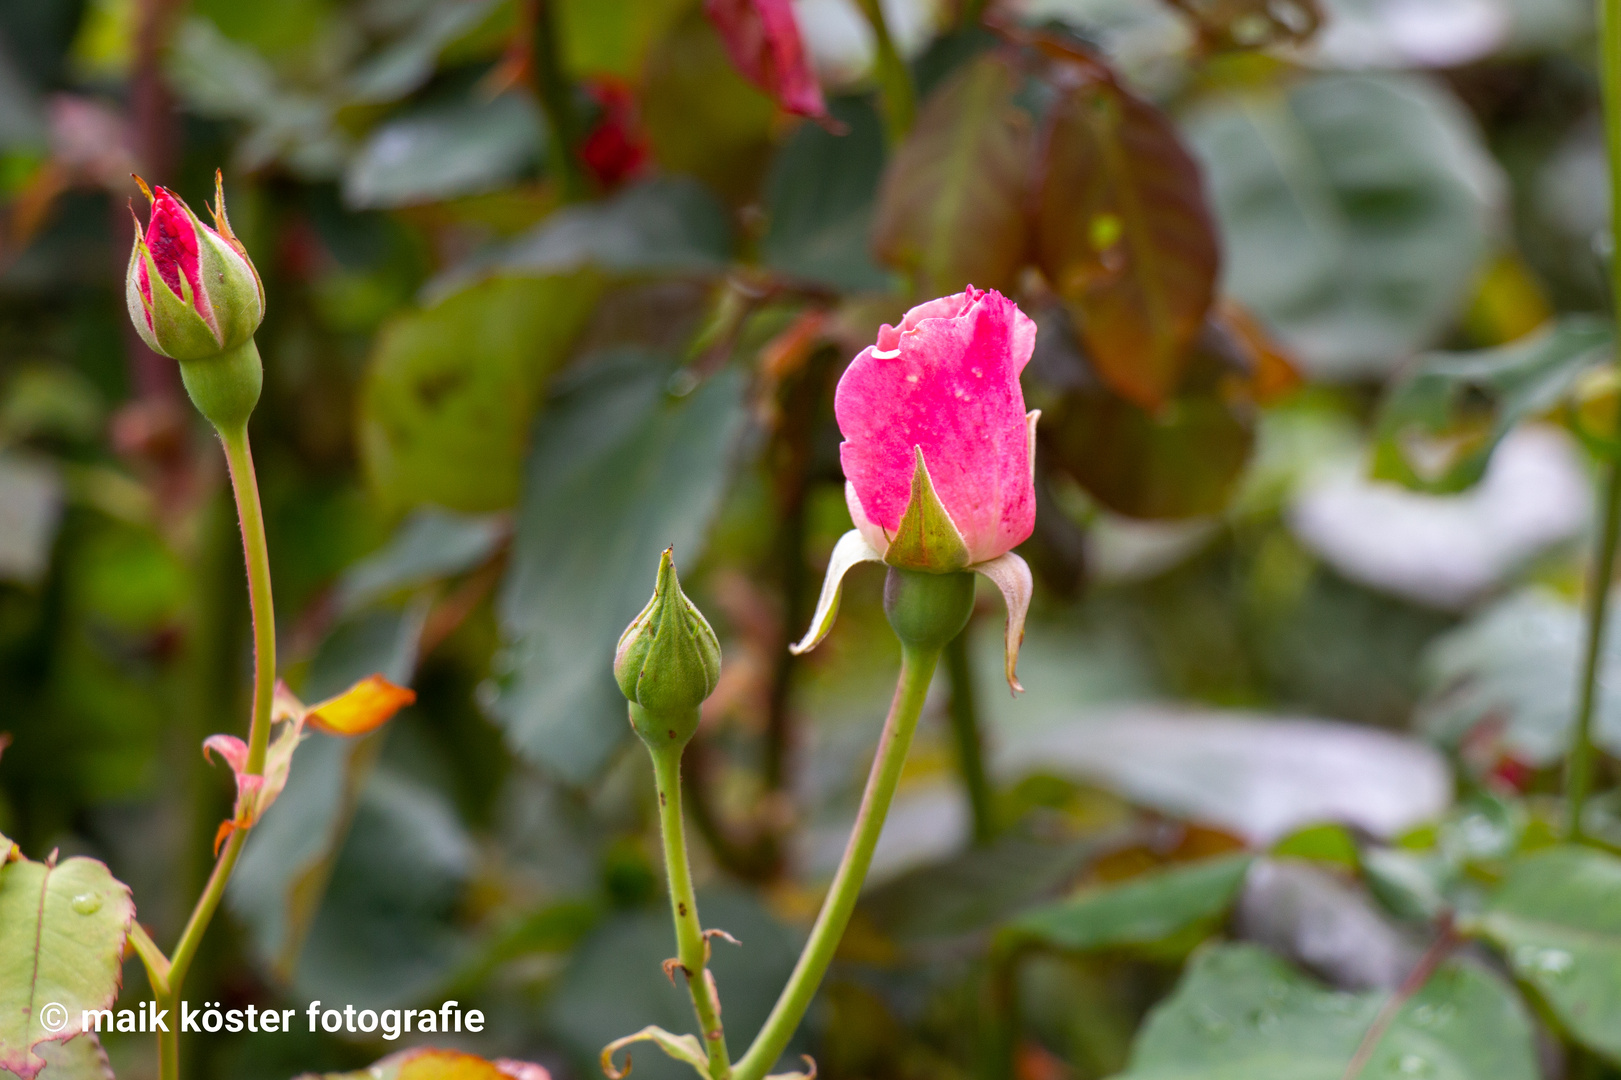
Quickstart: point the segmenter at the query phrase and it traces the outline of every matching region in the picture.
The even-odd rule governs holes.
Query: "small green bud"
[[[641,738],[654,748],[685,744],[696,730],[699,706],[714,691],[720,675],[721,655],[718,639],[704,617],[681,590],[670,550],[666,548],[661,557],[654,594],[642,612],[632,621],[619,640],[614,662],[615,678],[631,705],[632,724]]]

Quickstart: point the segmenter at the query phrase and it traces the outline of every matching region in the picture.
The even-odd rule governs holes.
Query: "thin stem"
[[[974,842],[981,845],[988,842],[995,836],[996,826],[992,794],[985,767],[973,672],[967,649],[968,630],[966,629],[947,644],[943,652],[944,666],[950,688],[949,716],[957,752],[958,767],[971,808]]]
[[[915,115],[915,91],[907,65],[899,54],[889,30],[880,0],[858,0],[861,9],[873,31],[875,42],[875,76],[877,80],[888,139],[891,146],[898,145],[911,129]]]
[[[940,650],[903,646],[902,668],[850,840],[817,919],[794,970],[759,1034],[733,1071],[734,1080],[761,1080],[781,1055],[806,1012],[828,968],[851,917],[886,818],[938,659]]]
[[[1601,503],[1601,540],[1589,583],[1587,636],[1584,650],[1579,702],[1566,768],[1567,833],[1574,842],[1582,839],[1582,811],[1593,784],[1596,756],[1592,740],[1592,722],[1598,696],[1609,597],[1621,527],[1621,462],[1612,454],[1605,466],[1606,476]],[[1610,169],[1612,249],[1611,262],[1612,314],[1621,319],[1621,274],[1617,273],[1616,260],[1621,257],[1621,0],[1597,0],[1601,51],[1601,74],[1607,147]],[[1617,410],[1617,436],[1621,438],[1621,410]]]
[[[267,547],[262,508],[245,424],[219,431],[229,469],[243,541],[254,635],[255,677],[246,771],[253,774],[262,773],[269,739],[276,664],[275,628]],[[217,909],[247,836],[246,828],[231,832],[169,960],[166,993],[159,995],[160,1007],[173,1009],[180,999],[185,978]],[[178,1021],[168,1033],[159,1032],[159,1080],[178,1080]]]
[[[678,962],[685,975],[709,1059],[710,1076],[715,1080],[727,1080],[732,1074],[715,988],[707,971],[708,947],[699,919],[686,848],[682,815],[680,771],[681,747],[670,747],[652,751],[659,802],[659,814],[678,949]]]
[[[1357,1080],[1376,1050],[1386,1031],[1409,1001],[1422,990],[1441,963],[1448,957],[1462,940],[1456,929],[1453,914],[1449,911],[1442,914],[1438,934],[1400,986],[1382,1006],[1354,1053],[1341,1080]]]
[[[532,68],[537,96],[548,125],[550,163],[559,179],[564,200],[574,201],[586,196],[590,190],[576,154],[579,136],[570,88],[562,70],[556,15],[553,0],[531,0],[533,7]]]

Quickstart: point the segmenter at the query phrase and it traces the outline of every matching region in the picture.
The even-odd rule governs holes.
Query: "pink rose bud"
[[[848,503],[857,528],[885,561],[903,568],[945,572],[992,560],[1028,538],[1034,528],[1033,451],[1034,418],[1026,413],[1019,375],[1032,356],[1036,324],[1000,293],[970,289],[911,309],[898,327],[882,326],[876,345],[861,351],[841,377],[835,397],[835,414],[845,441],[840,448]],[[902,528],[908,509],[924,511],[916,531]],[[930,521],[936,504],[947,520]]]
[[[862,561],[882,561],[899,569],[939,573],[973,570],[991,579],[1001,591],[1009,609],[1006,648],[1008,682],[1018,691],[1015,667],[1033,582],[1028,567],[1011,549],[1031,535],[1035,514],[1033,475],[1035,425],[1040,413],[1026,411],[1018,376],[1032,355],[1037,326],[1003,295],[970,287],[967,291],[912,308],[898,327],[882,326],[876,344],[858,354],[839,380],[834,412],[845,440],[841,446],[847,502],[856,528],[835,546],[811,628],[793,650],[804,653],[831,629],[844,573]]]
[[[722,38],[732,63],[747,79],[774,98],[784,110],[799,115],[823,119],[828,115],[822,92],[808,60],[790,0],[705,0],[704,11]]]
[[[250,339],[264,317],[265,300],[262,284],[243,246],[232,231],[225,213],[220,178],[216,173],[216,205],[211,209],[216,228],[204,225],[182,200],[160,185],[153,193],[140,182],[151,203],[151,218],[143,234],[137,217],[136,235],[126,279],[126,298],[131,318],[140,336],[154,351],[178,360],[202,359],[238,348]]]

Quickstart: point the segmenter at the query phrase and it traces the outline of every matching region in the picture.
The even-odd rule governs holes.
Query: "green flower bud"
[[[632,621],[619,640],[614,662],[615,678],[631,705],[632,724],[639,736],[654,749],[687,743],[698,725],[698,707],[714,691],[720,675],[721,649],[711,626],[680,589],[671,549],[666,549],[661,557],[654,594],[642,612]]]

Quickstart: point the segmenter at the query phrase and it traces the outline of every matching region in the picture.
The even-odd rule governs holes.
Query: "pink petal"
[[[206,738],[203,744],[203,751],[206,760],[211,750],[228,764],[234,773],[240,774],[245,770],[248,756],[248,747],[239,737],[221,734],[215,734]]]
[[[146,241],[159,274],[175,295],[185,297],[181,282],[182,274],[191,289],[193,306],[210,326],[214,325],[211,303],[202,285],[199,240],[196,230],[207,226],[197,222],[176,196],[165,187],[155,187],[151,216],[146,233]],[[140,271],[141,277],[138,282],[145,296],[150,299],[150,283],[144,265]]]
[[[705,0],[705,13],[718,30],[734,66],[748,79],[770,95],[788,112],[811,117],[826,117],[827,110],[819,85],[809,63],[789,0]]]
[[[1030,536],[1035,510],[1028,422],[1018,376],[1033,352],[1036,325],[1002,294],[970,288],[966,293],[935,300],[910,310],[899,327],[882,327],[877,344],[858,355],[841,378],[835,397],[836,416],[842,433],[841,459],[851,494],[869,523],[891,534],[898,526],[909,496],[916,446],[921,448],[938,495],[967,544],[974,564],[997,557]]]

